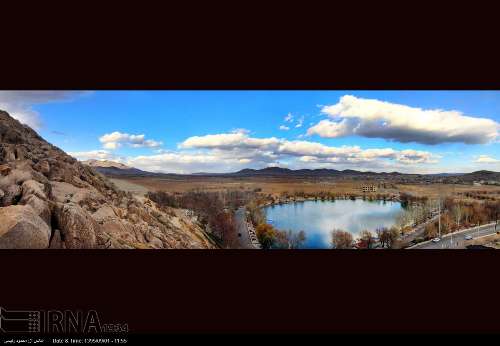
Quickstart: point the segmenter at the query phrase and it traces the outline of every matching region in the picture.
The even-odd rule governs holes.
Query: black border
[[[500,89],[500,55],[497,46],[496,8],[483,4],[477,8],[468,4],[425,1],[411,4],[377,3],[341,3],[306,6],[293,4],[237,7],[227,4],[199,4],[187,6],[157,3],[133,4],[106,2],[94,7],[90,2],[72,9],[61,6],[56,10],[45,4],[29,6],[33,11],[5,8],[2,24],[6,29],[2,36],[0,89],[197,89],[212,90],[253,89],[473,89]]]
[[[95,7],[82,6],[62,12],[30,4],[35,11],[29,15],[22,9],[3,12],[0,90],[54,89],[77,90],[135,89],[214,90],[372,89],[441,90],[500,90],[500,56],[497,50],[497,10],[482,7],[482,11],[458,4],[405,4],[397,14],[392,6],[357,4],[351,7],[335,4],[334,8],[296,8],[292,16],[287,7],[257,9],[251,6],[214,16],[203,7],[190,8],[186,16],[179,16],[176,8],[150,7],[147,11],[135,5],[101,4]],[[444,252],[430,250],[400,251],[278,251],[266,252],[227,250],[118,251],[76,251],[1,250],[1,306],[14,309],[97,309],[104,320],[128,321],[133,337],[160,336],[170,332],[182,337],[187,333],[234,334],[259,333],[376,333],[383,336],[387,333],[499,333],[500,327],[497,269],[500,265],[498,252],[460,250]]]
[[[496,274],[500,263],[500,257],[495,250],[459,250],[445,251],[423,250],[347,250],[343,251],[319,250],[260,251],[256,250],[171,250],[163,251],[127,250],[1,250],[0,257],[2,265],[2,306],[7,309],[72,310],[97,310],[102,320],[129,324],[130,334],[199,333],[385,333],[494,333],[500,330],[500,302],[496,297],[500,284]]]

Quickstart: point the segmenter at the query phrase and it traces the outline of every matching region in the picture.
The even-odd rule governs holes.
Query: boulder
[[[60,229],[64,243],[67,248],[94,248],[96,244],[96,238],[99,231],[99,226],[89,213],[76,204],[70,203],[58,206],[54,212],[54,214],[57,224],[57,228]]]
[[[30,170],[28,169],[17,168],[12,170],[6,178],[8,178],[8,180],[11,184],[15,184],[20,185],[24,182],[33,178]]]
[[[21,196],[21,187],[17,185],[9,185],[4,192],[4,196],[3,196],[1,205],[5,206],[9,206],[13,204],[17,204],[18,201]]]
[[[49,246],[50,230],[46,223],[40,218],[30,206],[17,205],[0,208],[0,249],[11,249],[46,248]]]
[[[31,206],[37,215],[51,228],[51,211],[49,205],[47,201],[41,199],[35,195],[29,195],[26,199],[24,195],[20,203],[20,204],[27,205]]]
[[[15,161],[16,157],[15,158],[15,153],[13,147],[14,146],[7,145],[3,147],[2,154],[3,161],[8,162]]]
[[[92,214],[93,217],[96,221],[101,222],[107,219],[110,219],[118,217],[117,216],[114,211],[112,207],[107,204],[105,204]]]
[[[32,195],[38,197],[39,199],[46,200],[46,195],[44,191],[44,185],[34,180],[28,180],[24,182],[23,183],[21,187],[22,189],[22,197],[21,202],[26,199]]]
[[[35,170],[40,172],[46,176],[50,173],[50,165],[48,161],[44,160],[39,162],[33,167]]]

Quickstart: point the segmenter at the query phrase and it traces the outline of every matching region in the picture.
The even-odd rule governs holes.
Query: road
[[[471,228],[443,236],[439,242],[435,243],[431,241],[423,242],[409,248],[407,249],[464,249],[466,245],[465,242],[466,242],[465,238],[468,234],[473,238],[495,234],[496,232],[495,227],[495,223],[491,223],[489,224]],[[496,230],[500,230],[500,226],[498,226]]]
[[[237,232],[242,235],[238,237],[239,243],[239,247],[245,249],[254,249],[258,248],[258,245],[252,242],[246,219],[246,211],[245,207],[241,207],[236,210],[235,217]]]
[[[409,233],[403,237],[402,237],[401,241],[402,239],[403,244],[408,244],[412,241],[419,237],[422,237],[425,231],[425,227],[430,223],[437,221],[438,217],[438,215],[434,215],[432,218],[419,225],[410,233]],[[408,245],[403,245],[406,246]]]

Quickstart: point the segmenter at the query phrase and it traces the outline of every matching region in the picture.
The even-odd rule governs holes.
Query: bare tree
[[[360,239],[365,243],[367,248],[370,249],[372,245],[373,241],[373,234],[368,230],[363,230],[360,234]]]
[[[391,227],[391,229],[387,231],[388,233],[387,237],[388,243],[388,247],[391,248],[396,248],[398,237],[399,239],[399,230],[395,227]]]
[[[438,233],[437,229],[436,224],[435,222],[431,222],[426,225],[424,234],[426,238],[432,238],[436,237]]]
[[[331,238],[332,247],[336,249],[344,249],[351,248],[353,243],[353,239],[352,235],[348,232],[343,231],[338,229],[339,230],[333,230],[331,234],[332,240]]]
[[[463,211],[465,219],[465,221],[468,225],[470,223],[471,211],[471,207],[469,206],[465,206]]]
[[[376,230],[377,238],[378,238],[382,248],[383,247],[384,247],[387,241],[386,232],[386,228],[382,228],[377,228]]]
[[[455,204],[454,205],[452,211],[455,221],[457,225],[457,229],[461,228],[460,227],[460,221],[462,217],[462,207],[460,203],[459,202]]]

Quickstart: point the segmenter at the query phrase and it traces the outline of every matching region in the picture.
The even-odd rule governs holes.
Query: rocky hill
[[[83,164],[94,168],[98,172],[105,175],[113,177],[114,176],[154,176],[155,173],[146,172],[136,168],[130,167],[124,164],[112,161],[106,160],[87,160],[82,162]]]
[[[136,197],[119,190],[103,176],[90,167],[82,164],[58,148],[48,143],[29,127],[21,124],[0,109],[0,248],[212,248],[216,246],[197,224],[187,217],[184,210],[176,209],[160,209],[149,199]]]
[[[96,167],[105,168],[110,168],[127,169],[132,168],[124,164],[118,162],[107,160],[100,160],[90,159],[88,160],[82,161],[83,164],[96,168]]]

